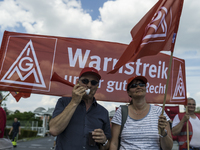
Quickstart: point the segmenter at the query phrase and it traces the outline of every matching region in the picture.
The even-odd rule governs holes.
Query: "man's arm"
[[[184,116],[178,124],[172,128],[172,133],[174,136],[179,135],[183,127],[184,123],[188,121],[190,116],[188,115],[190,114],[185,114]]]
[[[13,128],[12,126],[9,132],[9,136],[10,135],[13,129]]]
[[[49,125],[50,129],[50,133],[54,136],[56,136],[62,132],[63,131],[64,131],[67,126],[68,126],[69,122],[81,100],[83,95],[85,94],[85,88],[80,86],[78,84],[74,86],[72,93],[72,99],[70,103],[66,106],[62,113],[61,113],[57,116],[56,117],[51,119]]]
[[[56,136],[62,132],[67,127],[70,120],[76,109],[78,105],[79,104],[77,104],[72,101],[65,107],[65,108],[62,113],[57,116],[56,117],[51,119],[49,125],[50,129],[50,133],[54,136]]]
[[[19,125],[19,135],[21,135],[21,127]]]
[[[103,130],[101,129],[96,129],[92,132],[92,136],[94,137],[95,142],[100,143],[100,150],[107,150],[109,148],[110,142],[107,138],[106,135],[105,135]]]

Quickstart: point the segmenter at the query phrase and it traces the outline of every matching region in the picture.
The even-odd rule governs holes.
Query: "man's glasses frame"
[[[98,84],[99,82],[95,80],[91,80],[91,82],[90,80],[85,78],[86,79],[81,79],[81,82],[86,85],[90,82],[91,84],[92,85],[94,86]]]

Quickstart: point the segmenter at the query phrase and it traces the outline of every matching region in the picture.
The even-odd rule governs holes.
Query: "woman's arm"
[[[158,126],[161,130],[161,134],[160,138],[161,148],[164,150],[171,150],[173,146],[173,142],[171,132],[170,126],[168,121],[167,121],[165,116],[161,115],[159,119],[159,124]],[[164,129],[168,130],[167,131],[167,135],[166,133]]]
[[[121,128],[121,126],[116,124],[112,123],[112,136],[110,145],[110,149],[108,150],[117,150],[118,149],[118,145],[120,144],[118,140]]]

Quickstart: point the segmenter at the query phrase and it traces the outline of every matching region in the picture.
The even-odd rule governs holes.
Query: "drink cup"
[[[88,139],[89,137],[89,145],[91,146],[95,146],[96,144],[96,143],[92,137],[92,131],[90,131],[89,134]]]

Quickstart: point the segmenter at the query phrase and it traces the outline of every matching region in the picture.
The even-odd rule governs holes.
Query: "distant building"
[[[40,117],[41,119],[42,121],[43,119],[43,126],[42,124],[43,129],[41,133],[38,133],[38,135],[44,136],[49,132],[48,129],[49,127],[48,126],[50,119],[49,121],[50,117],[51,115],[52,117],[52,114],[55,108],[48,108],[48,110],[46,110],[46,109],[42,107],[40,107],[36,108],[33,112],[35,115],[35,117]]]

